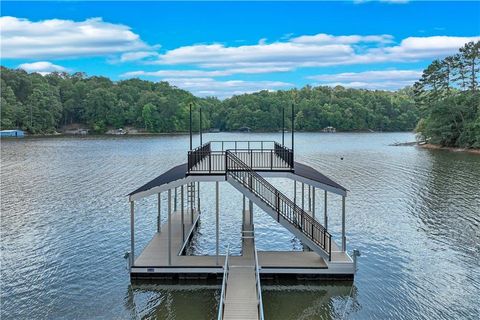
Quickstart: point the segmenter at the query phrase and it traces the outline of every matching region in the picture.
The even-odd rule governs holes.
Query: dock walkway
[[[256,291],[255,266],[244,266],[240,265],[236,266],[231,265],[229,271],[228,282],[224,308],[225,308],[223,319],[227,320],[242,319],[258,319],[258,301]]]
[[[224,304],[223,319],[227,320],[246,319],[259,319],[259,301],[257,291],[257,283],[255,265],[255,254],[254,239],[250,236],[245,236],[242,242],[242,256],[237,256],[229,257],[227,269],[228,269],[228,275],[225,287],[226,293]],[[247,232],[243,234],[248,234],[248,230]]]

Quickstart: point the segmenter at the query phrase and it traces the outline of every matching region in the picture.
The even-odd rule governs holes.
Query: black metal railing
[[[240,159],[254,170],[263,171],[289,171],[293,170],[293,151],[280,144],[273,141],[210,141],[188,152],[188,174],[225,174],[225,153],[224,148],[232,148],[227,150],[235,153]],[[260,148],[252,148],[255,146]]]
[[[283,145],[276,142],[274,144],[274,150],[275,154],[285,162],[291,168],[295,167],[294,166],[294,162],[293,151]]]
[[[209,142],[206,143],[188,152],[188,156],[187,165],[189,173],[191,169],[196,167],[199,163],[202,163],[205,158],[210,154],[211,150],[211,146]]]
[[[234,179],[258,197],[278,214],[278,220],[282,217],[300,230],[306,236],[327,253],[330,261],[331,257],[331,236],[321,224],[308,214],[256,172],[238,157],[233,151],[226,150],[226,174]]]
[[[267,150],[274,148],[275,141],[263,140],[213,140],[209,142],[211,145],[211,150],[217,151],[236,150],[254,149]]]

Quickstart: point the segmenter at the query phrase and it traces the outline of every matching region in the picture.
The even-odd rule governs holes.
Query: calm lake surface
[[[108,319],[142,318],[147,319],[215,319],[220,286],[215,284],[186,284],[176,285],[142,284],[130,285],[124,254],[129,248],[129,207],[126,194],[178,163],[186,161],[189,136],[38,138],[1,141],[1,319]],[[266,319],[479,319],[480,271],[480,157],[476,155],[415,148],[387,146],[393,142],[412,141],[415,137],[409,133],[372,133],[342,134],[297,133],[296,138],[296,159],[314,167],[349,189],[347,200],[347,250],[359,249],[361,253],[355,281],[342,283],[270,283],[262,285]],[[223,253],[229,241],[237,254],[240,248],[241,195],[224,182],[221,186],[221,244]],[[301,249],[300,242],[256,207],[254,219],[259,250]],[[214,185],[205,183],[202,187],[202,219],[198,236],[194,238],[190,251],[196,254],[212,254],[214,250]],[[138,254],[155,232],[156,201],[153,197],[139,201],[136,218],[136,249]],[[203,140],[281,140],[280,134],[218,134],[206,134]],[[329,227],[338,240],[340,230],[341,198],[333,195],[329,199]],[[291,196],[293,184],[283,180],[272,180]],[[322,197],[317,196],[317,207],[322,209]]]

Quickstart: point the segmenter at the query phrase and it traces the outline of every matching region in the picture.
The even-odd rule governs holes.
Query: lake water
[[[183,284],[179,285],[141,284],[131,286],[123,255],[129,248],[129,207],[126,194],[178,163],[186,160],[187,136],[35,138],[1,141],[1,319],[44,319],[104,319],[108,318],[215,319],[219,290],[218,284]],[[390,147],[392,142],[411,141],[415,138],[411,133],[374,133],[342,134],[297,133],[296,138],[296,160],[311,165],[349,189],[346,226],[349,251],[357,249],[361,250],[355,282],[337,283],[265,283],[262,289],[266,319],[479,319],[480,286],[480,156],[411,147]],[[236,252],[240,247],[241,195],[226,184],[221,183],[221,243],[223,252],[229,241]],[[259,250],[301,249],[301,243],[256,207],[254,219]],[[202,184],[202,222],[189,251],[199,254],[214,253],[214,220],[213,185]],[[149,241],[155,230],[155,202],[153,198],[139,201],[136,218],[137,253]],[[280,140],[280,134],[218,134],[206,134],[203,141],[225,139]],[[332,195],[329,200],[330,216],[329,227],[337,238],[340,231],[340,198]],[[274,180],[281,190],[291,194],[294,185],[283,180]],[[318,207],[322,205],[322,197],[317,196]]]

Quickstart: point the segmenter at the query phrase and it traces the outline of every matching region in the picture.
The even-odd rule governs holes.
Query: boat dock
[[[281,279],[285,277],[303,279],[353,280],[357,262],[347,252],[345,223],[347,189],[327,177],[313,167],[294,161],[294,131],[292,131],[292,147],[288,148],[284,144],[274,141],[209,141],[194,149],[191,140],[186,163],[177,165],[129,194],[131,225],[131,251],[127,254],[131,279],[215,279],[223,281],[219,307],[219,319],[263,319],[261,280],[269,278]],[[243,199],[243,206],[237,210],[243,221],[237,228],[243,242],[240,256],[233,256],[228,252],[220,252],[220,221],[219,190],[222,183],[231,184]],[[261,210],[300,240],[305,249],[301,251],[257,251],[255,244],[255,225],[253,219],[253,208]],[[202,217],[200,187],[205,182],[215,182],[215,234],[207,235],[215,238],[215,255],[187,255],[186,251]],[[157,229],[151,240],[137,257],[135,245],[135,201],[152,196],[157,197]],[[341,224],[340,245],[335,242],[328,227],[329,214],[327,202],[332,201],[327,194],[334,194],[341,197]],[[272,185],[275,178],[291,179],[293,183],[293,195],[287,195]],[[323,204],[321,213],[316,212],[317,195]],[[167,193],[166,205],[161,202],[161,193]]]

